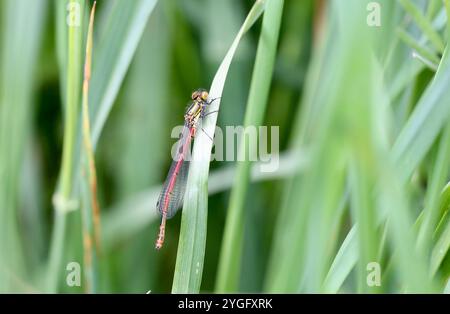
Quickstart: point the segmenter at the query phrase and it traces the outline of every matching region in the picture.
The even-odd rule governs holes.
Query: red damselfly
[[[195,135],[200,118],[206,117],[206,108],[214,99],[208,102],[208,92],[203,89],[198,89],[192,93],[191,97],[192,101],[186,111],[184,116],[185,122],[179,139],[175,157],[172,163],[167,177],[157,203],[157,209],[161,216],[161,222],[158,237],[156,241],[156,249],[160,249],[164,243],[166,220],[174,216],[178,210],[182,206],[183,200],[189,168],[188,154],[190,151],[191,140]]]

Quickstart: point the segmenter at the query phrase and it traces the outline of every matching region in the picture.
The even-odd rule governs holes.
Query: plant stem
[[[86,47],[86,51],[84,71],[83,94],[82,101],[83,135],[84,149],[82,158],[83,162],[82,174],[84,178],[81,182],[83,193],[82,215],[83,221],[82,228],[84,252],[84,259],[86,286],[85,292],[94,293],[97,291],[97,263],[100,247],[100,209],[97,197],[97,179],[94,155],[91,139],[88,99],[89,91],[89,83],[91,75],[92,52],[93,40],[93,27],[96,2],[95,0],[91,12]]]
[[[245,198],[250,178],[250,170],[251,162],[247,157],[253,154],[250,150],[250,143],[248,143],[248,138],[244,135],[241,143],[240,152],[244,152],[245,161],[238,163],[236,180],[231,193],[231,197],[224,234],[220,256],[216,286],[216,292],[230,292],[238,289],[243,241],[244,217],[244,206]],[[257,51],[255,65],[252,78],[244,124],[245,128],[251,126],[258,126],[262,124],[267,102],[275,59],[278,38],[281,20],[283,5],[283,0],[269,0],[266,4],[266,8],[263,20]]]
[[[53,293],[57,292],[59,274],[61,270],[61,265],[66,224],[66,216],[67,212],[76,208],[76,203],[73,199],[71,201],[74,163],[74,153],[76,141],[76,134],[79,111],[80,82],[81,76],[81,56],[83,15],[84,1],[80,0],[71,0],[68,7],[77,8],[71,13],[80,15],[74,17],[73,24],[68,25],[68,57],[66,89],[66,102],[63,151],[62,162],[60,177],[60,185],[54,195],[53,200],[55,211],[55,225],[51,242],[49,262],[47,272],[47,291]]]

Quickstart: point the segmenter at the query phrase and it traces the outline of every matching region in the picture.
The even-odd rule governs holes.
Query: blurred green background
[[[308,292],[349,293],[449,292],[450,260],[449,176],[450,154],[450,57],[447,44],[450,35],[447,20],[450,4],[448,0],[378,0],[286,0],[281,2],[282,13],[273,73],[266,73],[271,80],[263,125],[280,127],[281,168],[266,178],[257,177],[251,183],[233,176],[234,162],[211,162],[210,169],[206,247],[200,292]],[[160,188],[170,165],[171,129],[182,123],[183,113],[192,91],[200,87],[208,88],[220,64],[254,2],[235,0],[130,0],[98,0],[94,29],[93,70],[89,98],[91,125],[98,179],[98,194],[102,215],[102,247],[94,268],[96,288],[86,288],[84,269],[81,287],[66,285],[67,264],[74,261],[83,265],[82,221],[81,214],[83,177],[79,166],[81,135],[81,88],[88,15],[93,1],[72,1],[81,4],[80,27],[70,32],[67,24],[69,0],[0,0],[0,292],[35,292],[170,293],[176,260],[181,214],[168,221],[165,247],[160,252],[153,249],[159,225],[155,207]],[[265,13],[243,38],[233,59],[222,96],[218,126],[243,125],[247,104],[255,59]],[[236,255],[224,256],[221,251],[231,192],[238,181],[247,186],[240,217],[243,229]],[[369,286],[367,279],[372,272],[371,261],[380,264],[381,285]],[[67,213],[55,216],[55,192],[65,194]],[[73,139],[73,151],[67,152],[68,168],[63,165],[63,152],[69,138]],[[238,268],[218,267],[221,260],[236,260]],[[238,278],[237,284],[218,284],[218,278]],[[68,136],[66,123],[71,123],[74,134]]]

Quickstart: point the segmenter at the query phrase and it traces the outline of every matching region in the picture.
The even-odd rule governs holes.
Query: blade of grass
[[[417,24],[421,29],[423,33],[427,36],[431,43],[432,43],[439,53],[443,53],[445,46],[439,34],[434,29],[430,21],[425,17],[417,6],[409,0],[399,0],[400,3],[404,8],[412,17]]]
[[[333,263],[330,269],[325,282],[324,289],[325,293],[337,293],[343,283],[350,273],[353,268],[356,264],[359,257],[358,250],[358,241],[355,235],[357,226],[355,224],[347,235],[338,252],[334,259]],[[450,222],[449,225],[441,234],[438,240],[437,240],[431,256],[431,274],[435,273],[443,259],[450,246]],[[450,185],[448,184],[440,194],[439,204],[440,212],[443,213],[450,207]],[[423,210],[414,223],[420,229],[424,214]]]
[[[445,9],[446,17],[447,17],[446,30],[446,35],[447,44],[450,40],[450,0],[443,0]]]
[[[143,32],[148,19],[158,0],[137,0],[135,1],[119,1],[115,2],[108,21],[106,22],[104,34],[100,34],[99,43],[96,54],[96,62],[92,70],[92,75],[90,83],[89,104],[89,114],[91,121],[92,146],[95,151],[100,134],[122,84],[125,75]],[[79,150],[75,154],[77,159],[76,164],[76,170],[81,169],[81,155]],[[72,178],[76,181],[80,176]],[[81,142],[81,135],[79,139]]]
[[[441,217],[439,222],[437,225],[436,229],[434,230],[433,237],[434,239],[438,238],[443,235],[442,234],[444,226],[445,223],[450,210],[450,182],[448,182],[443,189],[440,196],[439,206],[440,210],[440,215]]]
[[[450,106],[446,103],[450,96],[450,91],[447,87],[450,80],[450,56],[449,49],[447,48],[434,78],[423,94],[410,117],[393,146],[392,152],[395,162],[402,167],[402,180],[405,181],[410,177],[433,143],[450,115]]]
[[[376,251],[376,233],[371,221],[375,215],[371,205],[374,161],[372,155],[377,137],[371,136],[375,124],[373,118],[379,115],[373,108],[383,108],[383,102],[377,101],[372,89],[376,84],[374,63],[362,57],[371,55],[371,37],[365,28],[360,29],[356,26],[359,22],[342,9],[343,1],[334,3],[329,7],[331,16],[328,32],[330,37],[338,36],[337,42],[326,47],[330,60],[323,61],[325,72],[319,80],[317,90],[329,96],[321,99],[309,99],[309,105],[315,108],[316,116],[310,117],[306,111],[303,122],[308,123],[309,130],[305,125],[303,135],[304,141],[310,141],[318,147],[317,154],[314,158],[317,162],[309,175],[304,177],[300,190],[292,193],[297,195],[291,209],[291,218],[295,215],[294,210],[307,212],[305,224],[298,217],[290,228],[305,229],[304,239],[299,231],[287,237],[303,242],[302,247],[293,249],[291,245],[285,244],[286,251],[293,250],[304,257],[295,257],[293,252],[277,257],[281,260],[288,258],[292,260],[289,266],[296,269],[296,260],[300,260],[300,272],[295,270],[296,277],[291,280],[290,290],[311,292],[324,291],[330,267],[332,253],[337,240],[335,235],[329,231],[331,225],[343,215],[337,210],[347,177],[345,168],[350,164],[349,188],[352,212],[355,221],[364,225],[364,229],[354,229],[360,246],[356,246],[360,254],[357,291],[371,291],[363,286],[367,261],[371,261]],[[358,16],[364,8],[363,4],[353,1],[348,4],[355,9],[354,15]],[[279,264],[279,278],[288,278],[290,271]],[[283,285],[279,280],[273,291],[283,291]],[[353,259],[350,254],[345,259]],[[332,17],[337,18],[334,25]],[[352,73],[351,77],[344,73]]]
[[[271,292],[292,292],[305,291],[312,292],[321,291],[328,267],[329,252],[333,250],[336,237],[331,231],[335,221],[339,221],[343,211],[337,209],[342,207],[340,195],[344,189],[344,178],[343,165],[348,144],[341,142],[345,130],[338,125],[354,125],[348,121],[352,111],[348,107],[363,96],[354,96],[359,90],[368,91],[363,79],[349,83],[350,76],[345,76],[345,72],[367,73],[361,55],[368,55],[364,52],[367,47],[365,36],[355,32],[356,28],[351,27],[351,19],[355,24],[357,21],[344,16],[342,11],[338,12],[339,4],[334,2],[330,4],[325,27],[324,39],[319,44],[307,77],[307,85],[303,99],[301,116],[297,121],[294,145],[312,145],[311,160],[315,160],[306,173],[297,177],[286,191],[286,205],[282,208],[277,222],[266,283],[266,289]],[[351,45],[352,37],[360,39],[364,38],[363,44]],[[347,48],[356,46],[363,47],[353,54]],[[361,4],[351,3],[361,10]],[[348,85],[354,87],[351,92],[347,87]]]
[[[54,227],[51,240],[47,274],[46,291],[53,293],[57,291],[59,275],[61,271],[61,263],[66,225],[66,213],[77,206],[75,201],[71,200],[73,189],[72,185],[74,165],[74,154],[76,139],[76,133],[79,111],[81,72],[82,44],[83,37],[82,33],[84,22],[83,14],[84,6],[84,1],[76,0],[70,0],[70,6],[78,8],[74,14],[79,14],[79,24],[75,23],[68,25],[67,51],[66,90],[66,105],[64,125],[63,153],[60,174],[60,183],[54,195],[53,200],[55,210],[54,217]]]
[[[378,256],[382,238],[375,222],[379,220],[376,208],[376,197],[374,190],[377,183],[379,170],[383,165],[378,162],[377,153],[382,146],[387,146],[388,137],[384,130],[389,129],[389,119],[387,114],[388,104],[385,90],[382,85],[383,81],[382,72],[379,63],[373,62],[373,64],[361,64],[362,73],[371,73],[365,84],[358,87],[360,100],[365,98],[365,102],[355,102],[349,111],[353,117],[351,133],[351,153],[349,169],[350,173],[352,208],[352,217],[357,227],[359,254],[358,258],[357,291],[365,293],[378,293],[384,291],[378,286],[368,286],[367,281],[367,266],[374,262],[381,264]],[[354,87],[357,83],[349,84]],[[376,41],[371,44],[376,45]]]
[[[98,141],[99,137],[113,104],[136,49],[148,19],[158,0],[136,0],[134,1],[117,1],[108,21],[105,27],[105,34],[101,34],[99,42],[97,57],[97,61],[93,69],[91,84],[92,91],[89,96],[90,110],[90,115],[92,118],[92,141],[94,149]]]
[[[122,97],[120,97],[121,105],[116,108],[113,120],[105,125],[105,132],[109,140],[98,144],[99,156],[105,156],[114,169],[114,182],[117,182],[113,201],[117,202],[159,183],[163,164],[167,161],[167,154],[170,144],[164,136],[149,136],[149,134],[164,134],[170,127],[169,119],[176,119],[177,115],[171,115],[173,108],[168,105],[161,106],[167,102],[167,95],[174,93],[174,98],[170,97],[171,104],[176,102],[173,82],[170,78],[170,70],[173,60],[175,39],[173,35],[174,23],[169,17],[172,12],[172,1],[162,1],[157,5],[148,21],[124,83]],[[140,293],[152,287],[152,291],[166,291],[172,282],[162,282],[158,280],[166,263],[156,251],[149,249],[149,239],[153,237],[159,227],[155,218],[150,225],[145,218],[140,226],[146,226],[137,231],[132,238],[122,238],[121,242],[126,241],[128,245],[116,246],[114,252],[116,264],[121,266],[118,271],[122,291]],[[151,210],[158,200],[151,203],[145,203],[145,212],[154,217],[155,211]],[[128,226],[123,219],[116,233],[128,232]],[[102,251],[108,254],[108,243],[102,242]],[[133,205],[127,208],[128,213],[124,218],[128,218],[130,212],[136,209]],[[101,278],[110,277],[102,274],[105,267],[102,266]],[[130,267],[137,270],[130,274]],[[106,222],[102,219],[102,230]],[[107,260],[102,253],[102,260]],[[111,141],[117,144],[111,146]]]
[[[194,143],[193,154],[188,177],[187,186],[183,208],[178,250],[172,289],[172,293],[197,293],[200,289],[204,258],[206,239],[207,205],[207,184],[212,144],[211,140],[204,133],[213,137],[217,120],[217,115],[210,115],[203,122],[203,127],[205,131],[198,134]],[[257,0],[250,11],[247,17],[224,58],[213,80],[209,93],[211,99],[219,98],[210,105],[210,112],[219,110],[220,100],[228,71],[235,52],[242,37],[259,17],[264,9],[264,1]]]
[[[288,246],[292,238],[300,239],[300,236],[292,236],[291,230],[285,230],[291,220],[305,221],[306,211],[299,210],[298,205],[300,200],[300,196],[297,197],[298,193],[292,193],[299,189],[302,184],[302,177],[298,174],[285,183],[282,205],[276,221],[267,270],[264,287],[265,291],[271,291],[286,292],[286,289],[277,289],[277,286],[282,284],[289,285],[293,290],[296,284],[292,282],[298,279],[300,269],[300,265],[302,257],[299,253],[293,253],[298,259],[296,261],[278,258],[284,253],[291,249]],[[304,95],[300,100],[298,107],[300,108],[295,119],[292,135],[290,137],[290,146],[296,148],[308,145],[305,140],[306,135],[319,120],[319,108],[318,103],[323,104],[324,98],[327,97],[327,93],[319,92],[320,88],[329,81],[330,76],[326,74],[331,62],[330,47],[334,45],[334,36],[330,35],[328,30],[333,22],[333,20],[323,18],[319,21],[323,22],[327,20],[327,24],[316,26],[321,31],[316,36],[312,55],[313,57],[310,63],[305,82]],[[287,268],[294,264],[296,265],[295,269],[286,277],[280,274],[280,269]],[[303,233],[300,228],[296,228],[296,232]],[[297,206],[294,212],[291,212],[295,204]],[[308,149],[311,155],[311,146]]]
[[[357,235],[358,233],[356,224],[350,230],[347,235],[334,258],[324,282],[322,289],[323,293],[337,293],[344,282],[357,262],[359,257],[358,250],[359,252],[359,247],[357,239]]]
[[[362,156],[358,156],[357,158],[353,158],[350,168],[350,177],[352,185],[352,203],[354,219],[358,226],[357,230],[359,241],[359,250],[357,292],[370,293],[380,292],[380,287],[367,285],[367,265],[373,262],[379,262],[377,258],[380,237],[377,232],[376,225],[372,222],[376,221],[374,201],[372,193],[373,189],[372,183],[373,177],[369,169],[371,169]],[[368,151],[361,150],[365,153]]]
[[[405,196],[401,175],[399,171],[392,166],[396,163],[381,159],[384,165],[380,172],[380,178],[378,187],[379,195],[379,212],[387,214],[388,232],[388,240],[394,249],[392,260],[392,266],[397,271],[401,290],[411,293],[435,292],[435,284],[433,278],[430,278],[426,261],[426,257],[417,250],[415,245],[416,237],[411,218],[409,201]]]
[[[380,166],[376,161],[375,154],[376,148],[387,141],[387,135],[380,130],[390,129],[385,121],[389,121],[385,115],[388,106],[386,92],[382,87],[381,71],[377,66],[371,66],[364,72],[371,73],[374,78],[366,84],[372,87],[365,92],[369,94],[363,99],[373,99],[366,105],[353,106],[357,119],[350,124],[359,125],[359,129],[352,130],[353,137],[351,141],[353,145],[352,156],[350,167],[350,176],[352,204],[352,216],[355,222],[345,238],[333,260],[323,284],[322,291],[328,293],[337,293],[355,265],[359,262],[358,273],[357,290],[365,292],[381,292],[378,287],[370,287],[366,286],[367,265],[371,262],[380,262],[378,253],[381,241],[374,221],[379,221],[375,208],[374,189],[377,170]]]
[[[426,9],[426,18],[428,19],[432,19],[438,11],[440,8],[441,1],[439,0],[430,0]]]
[[[21,209],[21,237],[24,249],[24,255],[29,273],[33,273],[42,266],[42,259],[45,257],[47,248],[46,230],[48,226],[48,222],[45,218],[44,203],[44,187],[42,173],[40,166],[40,160],[37,160],[35,151],[36,147],[33,141],[35,137],[31,135],[27,142],[25,150],[25,156],[21,171],[19,205]]]
[[[434,79],[423,94],[410,117],[396,141],[392,150],[396,166],[401,169],[401,181],[404,183],[408,180],[427,152],[435,140],[447,119],[450,112],[450,108],[447,104],[447,100],[450,96],[450,92],[447,87],[450,77],[450,55],[447,48],[442,59]],[[436,268],[439,252],[446,252],[440,249],[446,247],[445,239],[441,241],[439,250],[434,247],[431,265],[432,269]],[[352,245],[346,245],[346,251],[342,253],[352,255],[348,250],[352,250],[356,247]],[[347,269],[354,267],[349,264]]]
[[[218,269],[218,275],[215,288],[216,292],[231,292],[237,290],[240,276],[240,266],[242,255],[244,220],[244,204],[248,185],[250,177],[250,169],[251,163],[247,156],[255,155],[250,150],[251,144],[248,142],[249,138],[244,135],[240,142],[241,144],[239,153],[242,153],[246,160],[237,164],[237,172],[230,198],[230,204],[227,211],[227,216],[221,250]],[[266,6],[262,24],[262,28],[258,45],[256,57],[245,117],[244,123],[244,127],[254,126],[256,127],[262,124],[267,103],[274,65],[283,6],[283,0],[268,0]]]
[[[388,86],[390,97],[394,101],[400,93],[407,87],[411,86],[410,82],[414,81],[425,66],[423,62],[411,62],[410,57],[409,49],[406,51],[400,47],[399,47],[397,42],[394,46],[395,48],[388,63],[385,64],[387,86]],[[433,26],[438,32],[442,31],[447,23],[446,22],[445,10],[443,8],[440,13],[433,22]],[[423,35],[419,41],[420,46],[426,46],[426,39]],[[393,25],[398,25],[401,21],[392,21]],[[407,27],[408,23],[404,23],[408,20],[402,23],[403,28]],[[434,73],[437,69],[433,69]]]
[[[416,59],[422,63],[429,69],[434,72],[438,71],[437,70],[437,65],[426,57],[415,51],[413,51],[412,56],[412,57]]]
[[[450,279],[448,279],[445,287],[443,291],[444,294],[450,294]]]
[[[428,255],[429,251],[431,247],[433,232],[440,217],[440,206],[439,202],[441,194],[441,188],[445,183],[449,173],[450,167],[450,124],[448,124],[443,131],[442,137],[439,143],[439,149],[425,197],[425,202],[424,217],[418,234],[417,245],[420,251],[422,251]]]
[[[222,59],[223,55],[222,51],[225,51],[239,29],[245,16],[246,10],[243,6],[229,1],[207,1],[205,4],[205,11],[200,13],[197,9],[197,3],[191,2],[192,12],[196,12],[196,16],[193,16],[192,21],[197,21],[197,26],[198,30],[202,36],[202,51],[205,56],[205,67],[206,71],[210,76],[214,75],[216,70]],[[223,91],[227,96],[227,101],[230,103],[240,104],[247,96],[249,88],[251,73],[251,68],[253,64],[253,56],[251,52],[251,37],[244,37],[239,44],[239,48],[233,60],[233,66],[227,76],[227,85]],[[221,108],[220,117],[220,123],[223,125],[235,125],[242,122],[244,116],[245,106],[226,106]],[[206,13],[207,17],[206,23],[211,27],[204,28],[204,22],[197,16]],[[218,15],[216,12],[222,12]],[[234,91],[230,93],[226,91]]]
[[[430,263],[431,267],[431,273],[434,274],[436,273],[445,257],[448,253],[450,246],[450,221],[449,217],[450,201],[450,182],[445,187],[441,194],[440,203],[440,211],[444,214],[443,221],[439,223],[438,227],[437,227],[435,232],[439,231],[436,242],[431,253],[431,259]]]
[[[89,115],[93,117],[92,134],[92,145],[94,150],[103,125],[114,101],[149,16],[157,1],[137,0],[139,1],[117,1],[111,11],[111,16],[105,28],[105,33],[100,35],[99,45],[96,64],[92,72],[91,87],[92,91],[89,95],[90,110]],[[80,142],[77,146],[78,152],[75,148],[76,134],[81,143],[81,131],[77,133],[77,123],[79,111],[74,109],[78,108],[81,74],[81,43],[82,37],[80,33],[83,28],[83,14],[80,16],[81,27],[70,26],[68,39],[67,92],[66,126],[63,153],[63,163],[61,177],[61,184],[55,200],[56,206],[63,210],[56,210],[55,217],[55,224],[52,236],[47,279],[47,291],[52,292],[57,291],[58,274],[60,270],[61,258],[66,222],[65,210],[78,206],[74,201],[70,201],[72,186],[79,177],[71,175],[75,169],[79,173],[81,166]],[[79,3],[81,7],[80,12],[84,12],[84,1],[72,1],[71,3]],[[101,118],[97,116],[98,111],[102,111]]]
[[[22,277],[24,273],[24,264],[18,226],[18,199],[19,178],[21,171],[21,166],[24,159],[24,150],[31,131],[31,123],[33,115],[33,91],[36,67],[42,35],[42,31],[46,16],[45,11],[46,1],[42,0],[30,2],[25,0],[15,1],[10,0],[2,2],[1,22],[2,21],[0,73],[0,209],[0,260],[0,292],[18,292],[24,289],[14,283],[14,276]]]
[[[61,1],[54,1],[55,13],[55,18],[56,42],[56,52],[60,77],[60,88],[61,98],[64,104],[62,108],[65,108],[66,94],[66,89],[67,85],[66,81],[67,77],[67,58],[68,54],[67,52],[68,48],[67,43],[68,32],[67,17],[67,6],[70,2],[66,0]]]
[[[420,43],[413,37],[408,33],[402,29],[400,27],[398,30],[397,28],[397,33],[401,40],[402,40],[408,45],[412,48],[417,51],[418,55],[419,54],[433,64],[436,68],[440,61],[438,57],[429,49],[425,46]]]
[[[124,156],[119,159],[113,155],[113,159],[117,161],[117,193],[119,197],[130,195],[158,182],[161,174],[161,165],[167,160],[166,152],[169,144],[163,136],[153,136],[150,140],[148,134],[156,134],[167,128],[167,121],[170,116],[171,107],[167,106],[161,106],[171,91],[168,69],[171,61],[170,57],[173,50],[172,41],[172,25],[167,17],[170,9],[168,3],[162,2],[154,8],[154,12],[150,18],[146,27],[129,72],[127,82],[124,88],[124,102],[128,105],[120,107],[117,125],[118,133],[117,148],[116,153]],[[149,116],[153,119],[152,123],[148,123]]]
[[[84,269],[85,279],[85,291],[89,293],[93,293],[97,292],[98,285],[97,281],[98,271],[98,265],[97,261],[100,250],[100,209],[97,197],[97,179],[94,155],[91,140],[88,97],[89,95],[89,84],[91,76],[92,53],[93,47],[93,29],[96,1],[94,1],[91,11],[86,44],[86,49],[84,69],[84,76],[82,102],[82,108],[83,140],[84,144],[83,157],[83,180],[81,180],[83,201],[81,206],[83,222]]]
[[[443,218],[436,228],[435,233],[439,232],[438,238],[432,251],[430,264],[431,266],[431,273],[435,274],[447,254],[450,247],[450,219],[445,220],[448,215],[450,207],[450,185],[448,182],[441,195],[440,209],[441,213],[444,213]],[[447,42],[450,41],[450,0],[444,0],[445,11],[447,18],[447,29],[446,27]],[[445,288],[444,293],[450,293],[450,280],[447,280],[447,284]],[[441,226],[441,225],[447,221],[447,226]]]
[[[414,250],[411,246],[413,238],[407,230],[409,225],[408,220],[408,208],[406,200],[400,202],[398,200],[394,202],[395,198],[400,196],[404,199],[407,199],[404,195],[402,185],[397,183],[396,190],[396,194],[392,193],[389,196],[388,201],[385,201],[384,206],[388,203],[397,204],[398,210],[392,214],[394,222],[393,225],[398,226],[400,230],[403,230],[403,234],[398,232],[390,236],[391,239],[395,239],[395,245],[398,247],[402,246],[410,248],[407,250],[403,249],[399,255],[399,263],[404,266],[405,266],[408,261],[408,254]],[[275,268],[282,269],[290,269],[290,272],[285,271],[284,276],[279,278],[278,282],[272,290],[279,291],[286,291],[285,286],[286,288],[285,282],[291,281],[289,288],[297,292],[300,286],[306,284],[302,282],[301,273],[297,272],[293,273],[293,268],[298,268],[299,258],[287,266],[286,258],[280,258],[280,256],[285,256],[279,252],[274,250],[274,255],[279,263],[275,263]],[[302,251],[297,250],[296,254],[292,252],[292,247],[286,244],[292,239],[300,239],[305,235],[299,231],[296,231],[295,234],[285,235],[278,245],[285,246],[286,254],[291,254],[288,256],[294,260],[297,256],[301,256]],[[421,279],[425,278],[423,264],[417,263],[412,268],[419,271]],[[297,204],[302,202],[306,202],[305,198],[308,198],[307,192],[296,199],[292,204]],[[316,123],[317,119],[311,119],[311,115],[309,115],[306,123],[314,126],[314,130],[318,129]],[[416,281],[409,280],[408,284],[415,289],[421,288],[417,285],[421,280],[415,280]],[[322,183],[314,183],[312,180],[305,178],[305,181],[317,187],[321,187]],[[298,206],[293,206],[297,213],[301,212],[303,210],[307,210],[308,207],[299,209]],[[334,58],[339,57],[336,53],[338,45],[333,46]],[[347,241],[347,248],[357,249],[356,245],[349,245]],[[354,60],[347,66],[352,69],[356,69],[356,66],[352,64]],[[310,268],[306,274],[315,274],[309,276],[316,276],[316,272],[312,272]],[[320,105],[314,106],[316,112],[321,109]],[[326,83],[329,83],[324,80],[320,86],[323,89]],[[298,218],[294,218],[299,221],[303,218],[300,214],[297,214]],[[402,278],[407,279],[407,275],[405,271],[402,274]],[[322,114],[317,115],[323,119],[325,115],[322,110]],[[292,214],[288,222],[291,223],[294,219]],[[344,125],[351,125],[356,122],[344,123]],[[306,258],[309,258],[309,251],[305,254]],[[319,258],[315,258],[316,263],[317,262],[322,260]],[[370,97],[361,97],[364,99],[373,99]],[[349,70],[347,70],[347,77],[352,77],[352,75],[348,75]],[[319,103],[320,95],[315,100]],[[389,182],[391,181],[386,179],[382,182]],[[375,130],[379,130],[379,126],[377,125]],[[322,247],[322,245],[316,245],[316,247]],[[349,256],[354,256],[354,252],[353,254],[349,254]],[[407,181],[404,178],[401,182]],[[341,88],[340,93],[344,93]],[[364,64],[361,61],[359,65]],[[355,77],[364,77],[360,75]],[[284,228],[284,232],[286,233],[286,228]],[[278,272],[283,273],[283,271],[281,270]],[[328,73],[330,77],[332,73]],[[353,59],[357,57],[354,55]],[[329,67],[334,69],[336,67]],[[353,266],[351,264],[350,270]],[[343,30],[341,33],[345,33]],[[342,63],[342,60],[338,61]],[[326,93],[330,95],[330,92]],[[299,181],[301,185],[301,180],[299,180]],[[316,227],[320,229],[320,226]],[[357,239],[355,236],[353,239]],[[426,283],[426,280],[423,282]]]

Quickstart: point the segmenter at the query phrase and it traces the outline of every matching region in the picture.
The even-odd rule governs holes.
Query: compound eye
[[[207,91],[203,91],[201,95],[201,98],[206,101],[208,97],[208,92]]]
[[[191,96],[191,99],[194,100],[198,97],[198,92],[196,91],[194,91]]]

